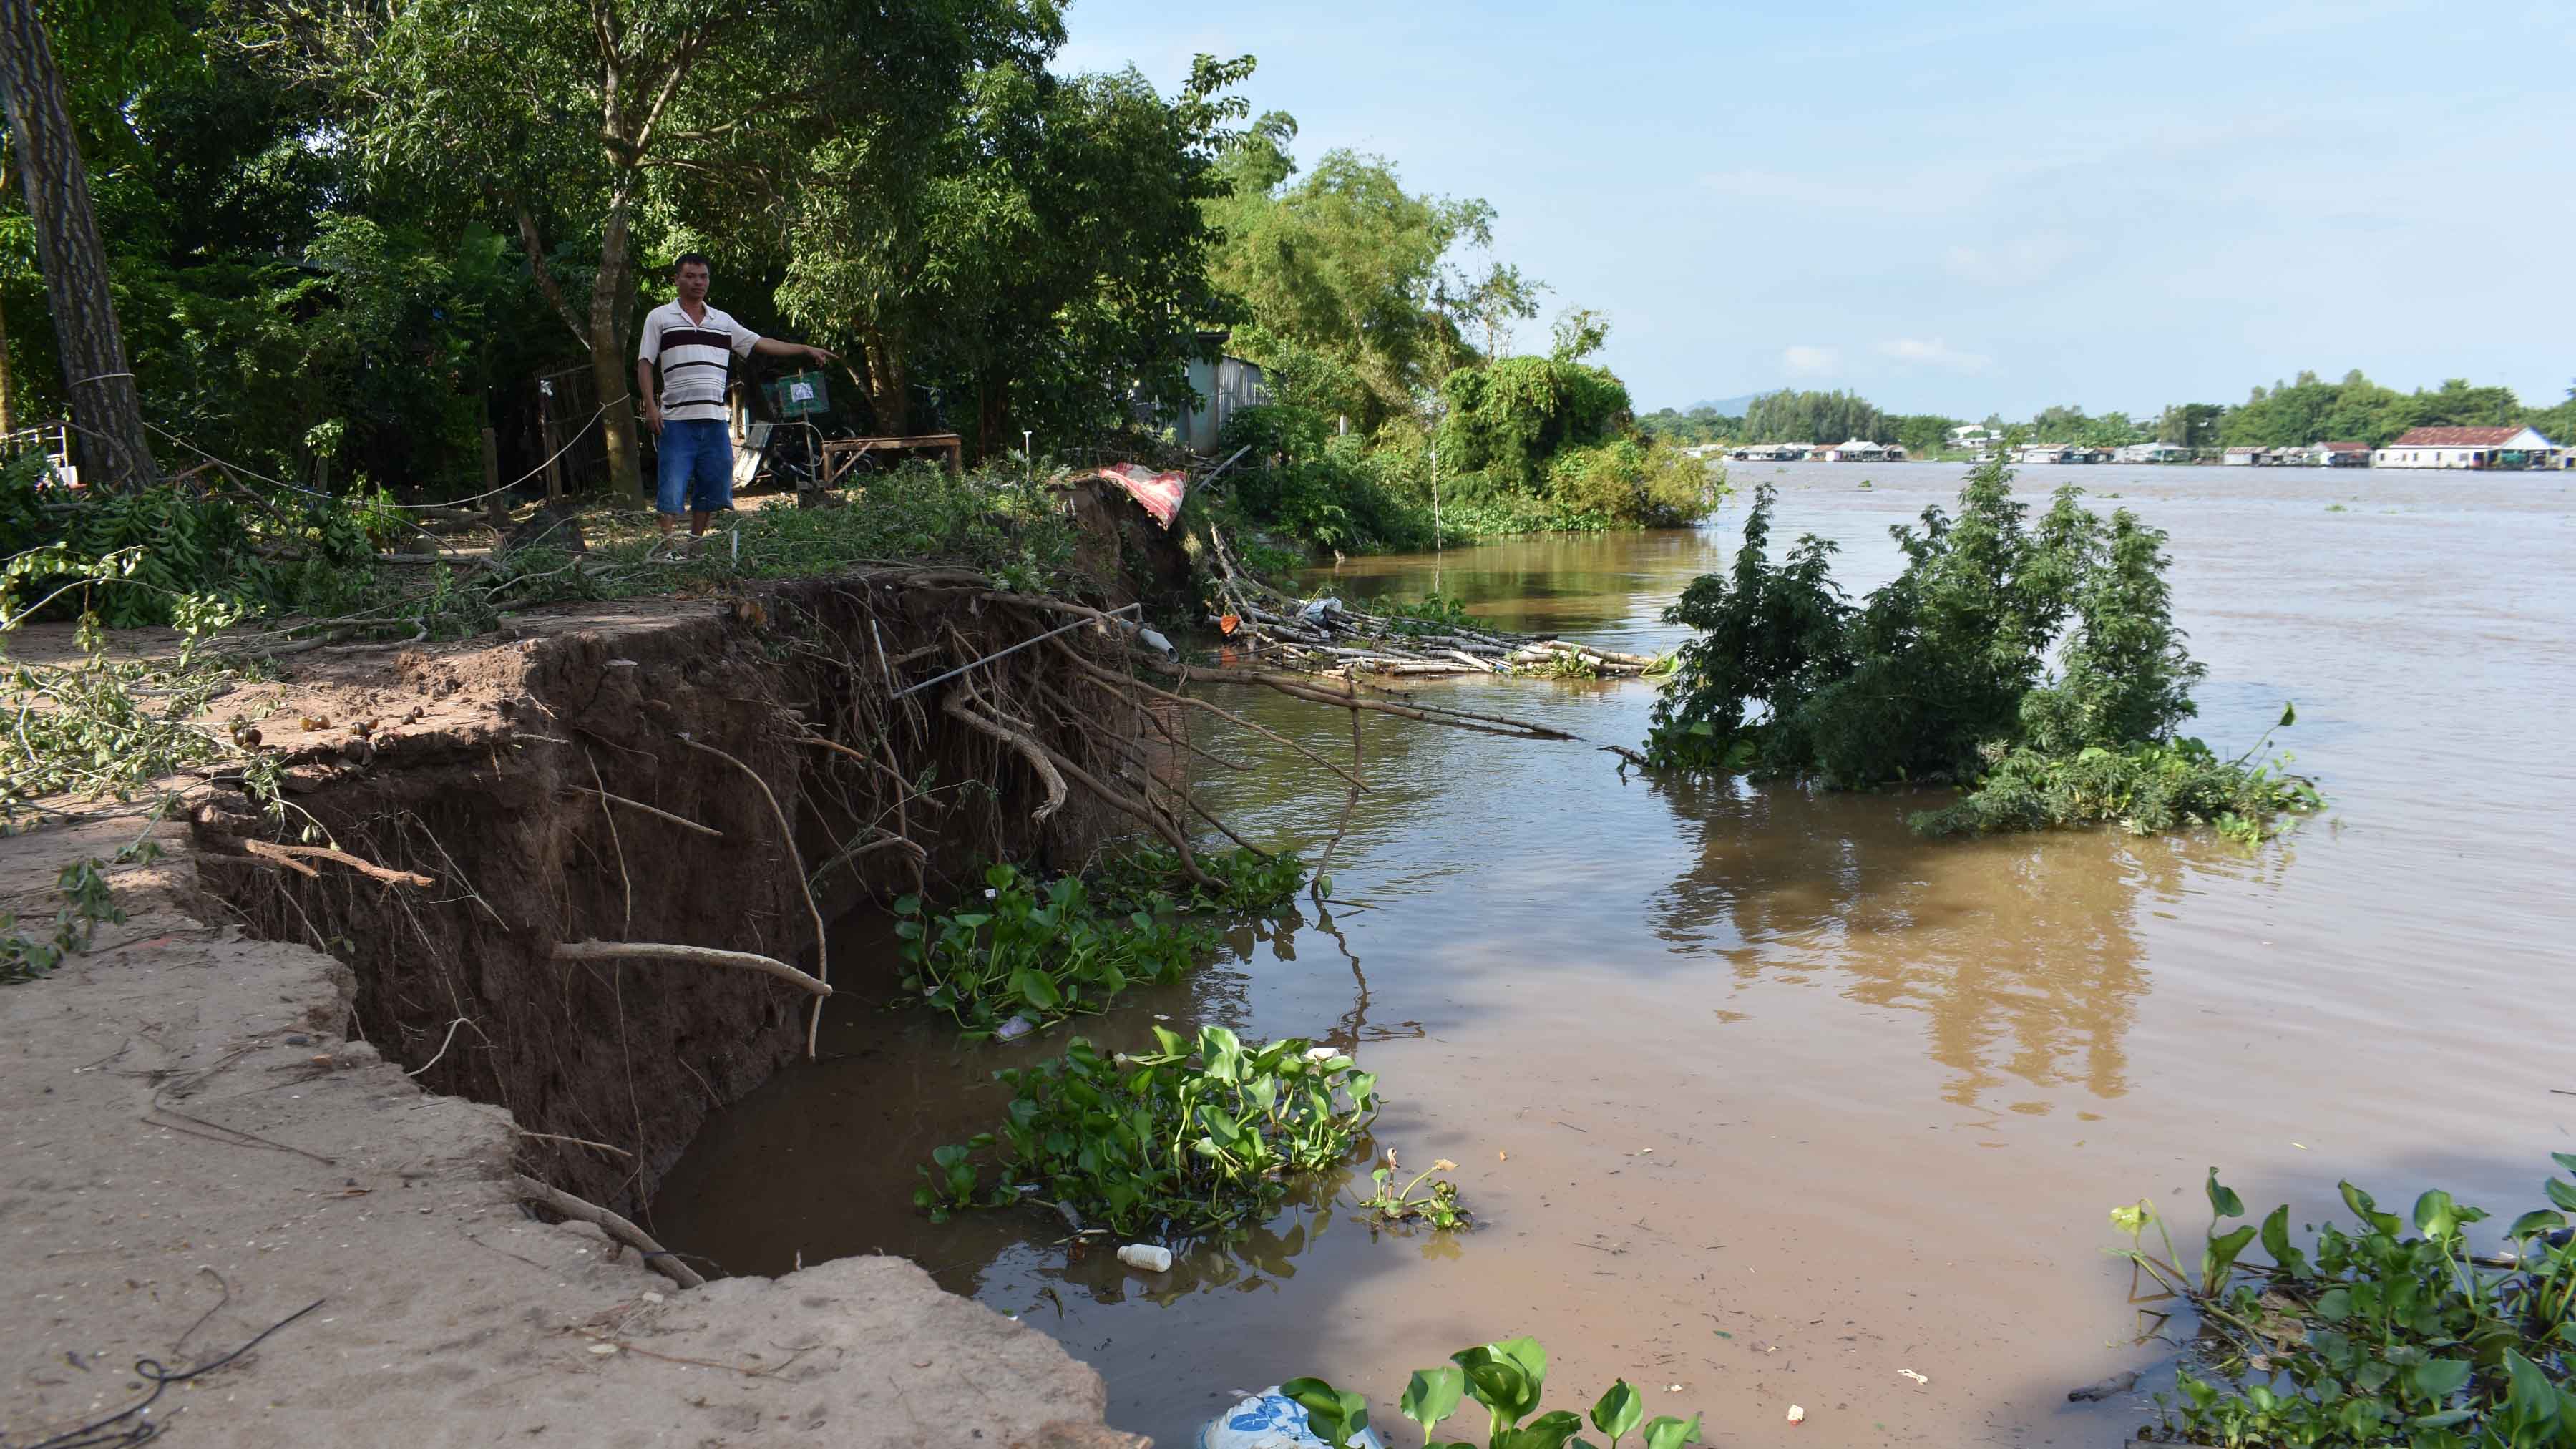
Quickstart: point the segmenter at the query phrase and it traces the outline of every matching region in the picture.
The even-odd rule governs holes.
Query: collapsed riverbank
[[[770,974],[683,962],[558,959],[557,946],[591,940],[746,947],[813,968],[818,923],[878,888],[907,887],[983,853],[1045,860],[1098,838],[1101,810],[1080,800],[1031,821],[1049,787],[1017,747],[950,720],[885,709],[894,670],[989,653],[1052,627],[965,573],[912,570],[780,586],[725,603],[664,601],[530,614],[511,641],[325,652],[297,660],[296,678],[215,702],[216,713],[257,715],[258,747],[280,765],[281,813],[341,852],[302,854],[253,799],[215,787],[189,794],[190,816],[155,828],[160,860],[114,873],[127,921],[46,979],[0,992],[13,1157],[34,1165],[0,1200],[12,1243],[0,1284],[25,1329],[0,1351],[10,1436],[39,1438],[144,1399],[132,1362],[205,1363],[318,1298],[323,1304],[229,1367],[161,1394],[154,1417],[181,1406],[211,1443],[367,1439],[400,1422],[430,1442],[478,1442],[555,1427],[591,1443],[640,1442],[685,1425],[709,1443],[782,1428],[839,1442],[1103,1443],[1100,1381],[1042,1335],[941,1292],[912,1264],[870,1257],[682,1290],[597,1226],[540,1223],[523,1208],[528,1177],[607,1211],[635,1215],[705,1116],[805,1049],[811,994]],[[10,838],[0,849],[6,888],[31,915],[65,860],[111,852],[137,825],[111,818]],[[1123,770],[1098,739],[1063,733],[1037,742],[1109,779]],[[932,777],[985,786],[933,798]]]

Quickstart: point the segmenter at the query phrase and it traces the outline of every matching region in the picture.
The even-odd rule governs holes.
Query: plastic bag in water
[[[1309,1430],[1305,1408],[1272,1387],[1241,1401],[1202,1428],[1197,1449],[1323,1449],[1324,1441]],[[1364,1430],[1349,1439],[1354,1449],[1383,1449],[1373,1430]]]

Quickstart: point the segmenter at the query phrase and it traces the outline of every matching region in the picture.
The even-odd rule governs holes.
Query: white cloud
[[[1839,365],[1839,351],[1831,346],[1791,345],[1783,351],[1783,365],[1793,375],[1812,376],[1833,371]]]
[[[1882,355],[1895,360],[1965,372],[1981,372],[1990,365],[1992,359],[1986,355],[1954,349],[1940,339],[1897,338],[1879,342],[1876,350]]]

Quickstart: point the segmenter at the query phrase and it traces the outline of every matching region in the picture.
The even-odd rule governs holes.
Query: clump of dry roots
[[[1239,566],[1220,529],[1209,525],[1210,555],[1216,566],[1216,586],[1227,610],[1208,616],[1247,657],[1313,672],[1401,677],[1482,674],[1600,678],[1644,675],[1656,666],[1656,659],[1556,639],[1482,628],[1453,620],[1432,624],[1350,609],[1336,600],[1300,601],[1260,581]]]

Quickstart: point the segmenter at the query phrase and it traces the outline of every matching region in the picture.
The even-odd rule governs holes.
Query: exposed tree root
[[[830,984],[781,960],[763,954],[681,944],[590,940],[556,943],[549,951],[554,959],[572,961],[635,959],[671,960],[755,970],[788,982],[820,998],[834,994]]]
[[[565,1217],[592,1223],[615,1240],[641,1253],[646,1263],[684,1289],[701,1288],[707,1280],[625,1217],[521,1173],[512,1180],[521,1197],[540,1204]]]

